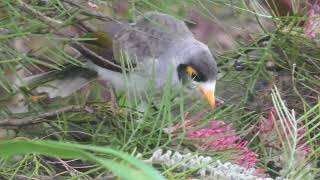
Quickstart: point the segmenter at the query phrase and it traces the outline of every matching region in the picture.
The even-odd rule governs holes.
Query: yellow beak
[[[201,84],[199,84],[199,89],[201,93],[207,100],[209,104],[212,108],[215,108],[216,107],[215,96],[215,86],[216,82],[214,81],[212,82],[208,82]]]

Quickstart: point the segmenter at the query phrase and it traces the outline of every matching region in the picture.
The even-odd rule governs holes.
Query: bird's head
[[[217,72],[218,74],[216,62],[212,55],[207,47],[203,48],[199,48],[197,51],[197,48],[193,49],[186,53],[184,57],[180,63],[177,67],[177,72],[181,83],[189,88],[194,89],[198,91],[205,97],[212,108],[216,107],[215,100],[215,88],[217,77]]]

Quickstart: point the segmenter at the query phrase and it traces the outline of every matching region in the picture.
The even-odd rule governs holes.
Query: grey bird
[[[169,15],[157,12],[148,12],[141,16],[137,17],[136,22],[131,24],[114,21],[106,23],[104,32],[108,37],[112,37],[112,50],[105,49],[102,53],[95,53],[94,48],[96,44],[93,42],[77,43],[72,45],[88,60],[86,67],[97,72],[99,78],[106,80],[111,83],[116,92],[126,91],[129,89],[135,89],[139,93],[147,88],[149,80],[153,79],[156,89],[162,90],[170,73],[172,80],[172,86],[181,85],[186,88],[190,88],[201,93],[208,101],[211,107],[215,107],[215,88],[217,77],[217,65],[215,59],[206,45],[195,39],[192,33],[183,21]]]

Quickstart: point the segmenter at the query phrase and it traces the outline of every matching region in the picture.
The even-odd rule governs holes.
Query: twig
[[[55,28],[59,27],[64,24],[63,23],[62,21],[51,18],[40,12],[35,9],[31,6],[27,4],[22,0],[17,0],[19,9],[20,9],[28,14],[29,14],[40,20],[51,27]]]
[[[309,105],[302,95],[300,93],[296,86],[295,73],[296,69],[296,65],[294,62],[291,74],[292,82],[293,90],[297,95],[303,103],[304,104],[309,107]]]
[[[110,65],[111,67],[112,65],[113,70],[120,72],[122,71],[122,69],[121,65],[116,64],[110,60],[107,59],[99,55],[90,49],[83,45],[79,43],[75,42],[74,44],[73,42],[73,45],[76,49],[80,51],[80,53],[84,54],[88,56],[92,62],[96,62],[93,60],[97,59],[105,63]]]
[[[49,112],[44,113],[37,116],[24,118],[8,118],[0,120],[0,127],[3,126],[22,126],[35,124],[49,121],[49,120],[54,118],[58,116],[60,114],[68,112],[81,112],[81,110],[84,110],[89,113],[93,113],[93,110],[88,107],[85,107],[84,109],[79,106],[69,106],[60,109]]]
[[[113,180],[118,179],[117,176],[110,174],[111,175],[107,175],[99,177],[99,179],[108,180]]]
[[[95,11],[93,12],[94,11],[90,11],[84,6],[80,5],[81,3],[81,1],[77,0],[64,0],[62,1],[68,4],[79,8],[81,12],[80,12],[81,14],[94,17],[100,20],[108,21],[112,21],[120,23],[122,22],[116,21],[118,20],[112,18],[112,17],[104,15],[100,13]]]
[[[63,160],[59,158],[56,158],[60,163],[66,170],[71,176],[77,176],[81,173],[80,172],[70,165],[69,166],[68,162]]]
[[[25,175],[20,175],[18,174],[13,177],[17,180],[51,180],[54,178],[51,176],[34,176],[30,177]]]
[[[238,53],[235,55],[229,58],[232,59],[236,60],[235,64],[234,62],[234,67],[239,66],[243,67],[246,65],[244,64],[239,64],[241,63],[237,60],[242,56],[244,55],[242,54],[247,54],[257,49],[255,48],[258,47],[262,47],[266,46],[262,43],[269,41],[271,38],[271,36],[269,35],[262,37],[256,41],[246,46],[244,47],[246,47],[242,52]]]

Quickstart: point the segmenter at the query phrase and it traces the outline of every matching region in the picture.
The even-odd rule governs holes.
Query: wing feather
[[[183,39],[193,36],[183,21],[179,20],[172,16],[156,12],[149,12],[137,18],[137,22],[131,26],[129,26],[118,33],[116,35],[113,42],[114,48],[114,56],[118,61],[121,56],[121,51],[127,53],[130,59],[137,61],[143,61],[148,60],[154,58],[159,58],[162,54],[167,52],[169,48],[171,48],[174,43]]]

